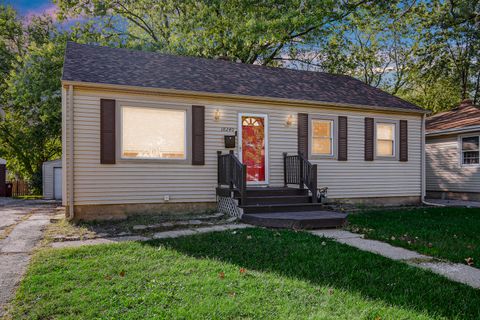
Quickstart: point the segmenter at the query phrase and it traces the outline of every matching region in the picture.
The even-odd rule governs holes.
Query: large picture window
[[[333,155],[333,130],[334,122],[333,120],[319,119],[312,119],[312,144],[311,151],[312,155],[318,155],[329,156]]]
[[[394,157],[395,155],[396,124],[392,123],[388,123],[376,122],[376,155],[380,157]]]
[[[463,137],[461,140],[461,145],[462,151],[461,155],[462,159],[462,164],[468,165],[472,165],[479,164],[480,154],[479,141],[480,137],[478,136],[473,136],[471,137]]]
[[[186,110],[166,109],[147,107],[139,107],[123,106],[121,109],[121,157],[132,159],[186,159],[186,122],[187,114]]]

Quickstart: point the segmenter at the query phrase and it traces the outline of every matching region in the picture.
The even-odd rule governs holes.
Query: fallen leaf
[[[326,244],[326,242],[324,241],[320,244],[323,246],[327,245]]]
[[[239,274],[242,274],[246,273],[246,269],[244,268],[240,268],[239,272],[241,273]]]
[[[236,293],[235,292],[231,292],[228,294],[232,297],[235,297],[236,295]]]
[[[252,239],[252,236],[249,235],[245,238],[249,240]]]
[[[112,279],[112,277],[108,275],[106,275],[105,278],[105,280],[109,280],[108,281]]]
[[[465,259],[466,263],[468,264],[466,265],[472,266],[474,263],[473,258],[469,257]]]
[[[397,239],[393,236],[392,235],[391,240],[394,240]]]
[[[331,295],[335,292],[334,291],[333,289],[329,289],[328,293]]]
[[[125,271],[123,270],[119,273],[120,277],[124,277],[125,275]]]
[[[427,245],[430,249],[431,247],[432,249],[433,245],[432,243],[428,243]]]
[[[224,272],[220,272],[219,274],[219,278],[222,279],[226,278],[225,277],[225,273]]]

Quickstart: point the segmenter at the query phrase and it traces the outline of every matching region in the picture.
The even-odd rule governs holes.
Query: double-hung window
[[[479,136],[472,136],[468,137],[461,137],[461,161],[463,165],[479,165],[480,153],[479,142],[480,138]]]
[[[328,119],[313,119],[311,122],[312,127],[311,132],[312,145],[311,150],[311,155],[326,156],[333,156],[334,140],[334,120]]]
[[[121,107],[121,157],[124,159],[154,159],[177,160],[185,160],[187,157],[187,109],[177,109],[150,107],[132,106],[126,105]]]
[[[376,144],[375,148],[376,152],[376,156],[381,157],[395,157],[396,139],[396,123],[381,122],[377,122],[375,127],[376,131]]]

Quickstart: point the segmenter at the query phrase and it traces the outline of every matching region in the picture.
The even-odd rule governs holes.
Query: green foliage
[[[19,62],[19,66],[11,71],[7,81],[5,113],[5,121],[0,122],[0,138],[4,143],[2,147],[2,153],[8,159],[19,160],[8,164],[10,169],[13,164],[19,167],[16,171],[33,181],[33,187],[38,188],[41,184],[41,164],[45,161],[60,157],[61,153],[61,87],[60,78],[63,61],[64,44],[47,43],[39,46],[34,44],[29,47],[28,52]]]
[[[77,15],[91,17],[103,23],[102,28],[106,34],[123,34],[126,46],[170,53],[208,57],[226,57],[246,63],[258,63],[271,66],[289,48],[315,42],[319,38],[325,36],[335,23],[339,23],[351,12],[366,2],[323,0],[324,1],[306,0],[275,1],[271,0],[260,1],[242,0],[217,0],[201,1],[189,0],[183,1],[169,0],[165,1],[145,0],[136,1],[90,0],[79,2],[64,0],[57,0],[64,18]]]
[[[31,192],[41,194],[42,178],[42,162],[61,157],[61,77],[64,52],[66,41],[74,39],[79,42],[96,42],[102,44],[118,40],[117,37],[106,38],[94,30],[91,23],[82,23],[71,26],[67,31],[63,30],[48,16],[35,16],[28,20],[22,20],[11,7],[0,6],[0,54],[2,58],[0,64],[1,81],[0,86],[0,105],[3,111],[0,120],[0,157],[7,159],[7,165],[10,172],[29,181]]]
[[[12,57],[4,66],[4,72],[0,102],[3,112],[0,123],[0,157],[7,159],[8,169],[16,175],[28,179],[31,183],[31,190],[36,193],[41,193],[41,166],[44,161],[59,157],[61,153],[61,111],[60,78],[63,61],[63,42],[59,42],[53,33],[53,23],[51,19],[46,17],[35,17],[27,24],[21,21],[10,7],[1,7],[0,8],[0,45],[8,49],[6,54]]]

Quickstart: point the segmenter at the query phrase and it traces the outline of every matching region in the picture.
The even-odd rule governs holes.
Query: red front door
[[[247,182],[266,182],[266,166],[265,137],[266,139],[265,130],[265,118],[261,116],[241,116],[242,152],[242,161],[247,167]]]

